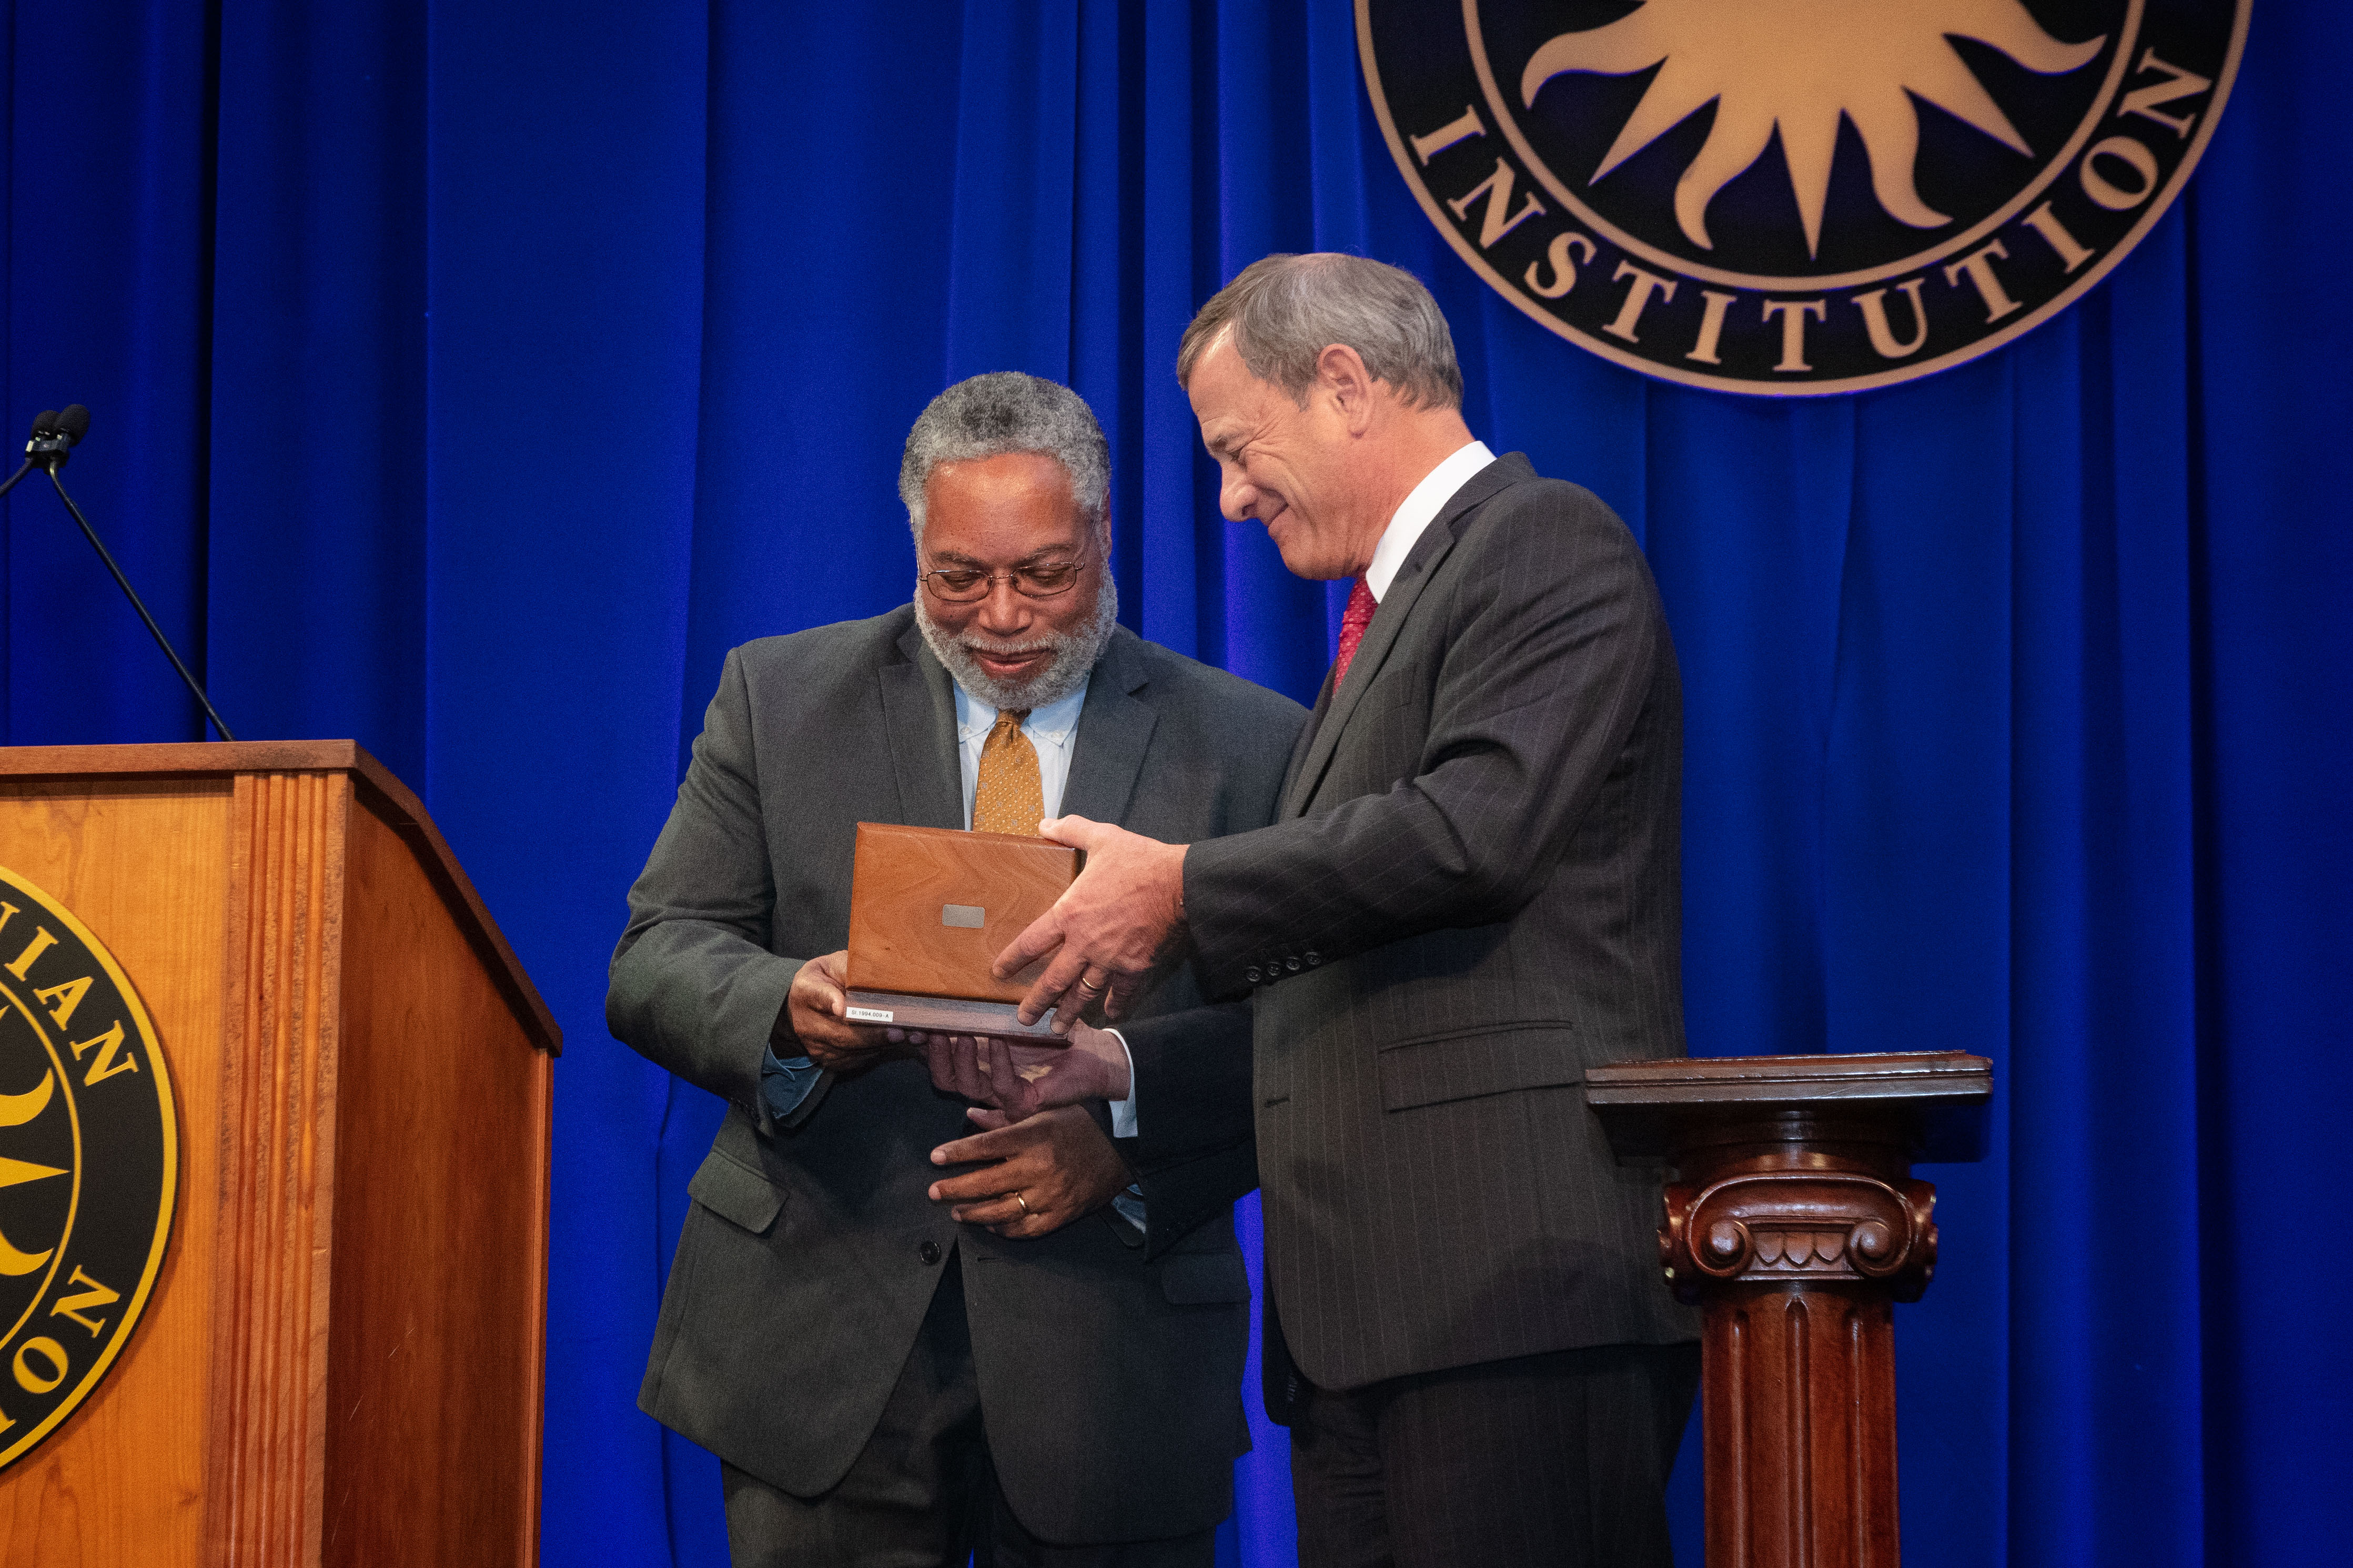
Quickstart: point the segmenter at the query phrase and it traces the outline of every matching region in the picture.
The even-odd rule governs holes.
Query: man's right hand
[[[940,1146],[931,1153],[934,1164],[977,1163],[979,1168],[931,1184],[930,1199],[953,1205],[950,1213],[959,1222],[983,1226],[1003,1237],[1024,1240],[1049,1233],[1107,1204],[1134,1178],[1111,1142],[1085,1111],[1064,1108],[1016,1123],[999,1110],[975,1108],[965,1114],[980,1131]]]
[[[1026,1026],[1054,1010],[1053,1032],[1069,1034],[1081,1012],[1099,1005],[1103,1017],[1114,1021],[1124,1016],[1157,965],[1171,956],[1183,930],[1184,865],[1187,845],[1165,843],[1108,823],[1069,815],[1039,823],[1040,835],[1084,851],[1086,864],[1075,880],[997,957],[993,973],[1008,980],[1039,959],[1048,961],[1020,1004],[1019,1017]]]
[[[892,1039],[884,1030],[847,1022],[847,952],[840,951],[807,961],[797,973],[787,994],[787,1021],[800,1048],[818,1067],[836,1071],[858,1071],[885,1060],[923,1055],[918,1047]]]
[[[1004,1111],[1009,1121],[1018,1122],[1043,1110],[1096,1100],[1113,1101],[1128,1099],[1132,1092],[1128,1056],[1119,1038],[1110,1031],[1075,1023],[1068,1037],[1047,1046],[1015,1037],[932,1035],[923,1049],[935,1088]]]

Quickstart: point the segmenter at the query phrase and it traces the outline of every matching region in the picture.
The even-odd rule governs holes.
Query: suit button
[[[1259,966],[1251,965],[1245,970],[1245,982],[1254,985],[1261,983],[1261,972]]]
[[[1302,967],[1302,959],[1294,954],[1285,961],[1286,968],[1291,972],[1295,973],[1300,971]]]
[[[1319,965],[1321,962],[1320,953],[1311,950],[1305,955],[1305,963],[1310,968]]]
[[[919,1247],[918,1253],[921,1262],[927,1266],[935,1265],[939,1262],[943,1250],[935,1241],[924,1240]]]

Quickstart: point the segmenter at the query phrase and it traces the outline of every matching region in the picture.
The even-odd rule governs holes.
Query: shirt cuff
[[[761,1091],[772,1121],[785,1121],[807,1098],[822,1076],[822,1071],[806,1054],[780,1059],[771,1047],[764,1049],[761,1071]]]
[[[1118,1040],[1127,1058],[1130,1081],[1130,1092],[1126,1099],[1108,1102],[1113,1137],[1117,1138],[1133,1138],[1137,1136],[1137,1122],[1136,1101],[1138,1088],[1132,1052],[1123,1034],[1118,1029],[1105,1029],[1106,1033]]]

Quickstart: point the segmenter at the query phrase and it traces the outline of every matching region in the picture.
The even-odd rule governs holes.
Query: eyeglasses
[[[987,598],[998,580],[1009,581],[1017,593],[1031,599],[1051,599],[1071,590],[1085,565],[1083,560],[1020,567],[1003,574],[992,574],[968,568],[940,569],[919,574],[918,585],[944,603],[970,603]]]

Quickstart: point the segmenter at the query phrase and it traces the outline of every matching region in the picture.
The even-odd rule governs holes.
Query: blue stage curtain
[[[905,426],[947,380],[1016,367],[1076,384],[1111,432],[1122,613],[1146,636],[1306,698],[1328,659],[1338,596],[1286,576],[1258,527],[1225,523],[1170,361],[1193,307],[1268,250],[1345,247],[1401,263],[1430,281],[1458,331],[1474,430],[1602,493],[1645,540],[1673,619],[1689,697],[1685,977],[1695,1052],[1968,1048],[1995,1058],[2000,1089],[1989,1159],[1926,1172],[1944,1191],[1941,1278],[1900,1320],[1905,1544],[1918,1565],[2290,1563],[2334,1555],[2353,1356],[2331,1310],[2353,1293],[2328,1195],[2352,1003],[2352,534],[2346,501],[2353,329],[2340,302],[2353,24],[2342,7],[2263,0],[2228,115],[2188,195],[2105,284],[2010,349],[1919,384],[1850,398],[1755,401],[1651,383],[1555,340],[1469,275],[1404,192],[1358,83],[1349,6],[1335,0],[841,4],[89,0],[6,13],[5,428],[71,400],[96,415],[69,479],[243,736],[355,736],[421,790],[568,1032],[558,1078],[543,1559],[552,1565],[723,1562],[714,1464],[638,1415],[632,1401],[685,1191],[719,1109],[608,1039],[601,1022],[604,961],[726,648],[748,637],[886,609],[908,593],[910,548],[893,483]],[[14,744],[198,738],[195,710],[51,498],[27,486],[5,504],[5,737]],[[1263,1568],[1292,1557],[1284,1438],[1257,1415],[1223,1556]],[[1698,1561],[1688,1443],[1678,1526]]]

